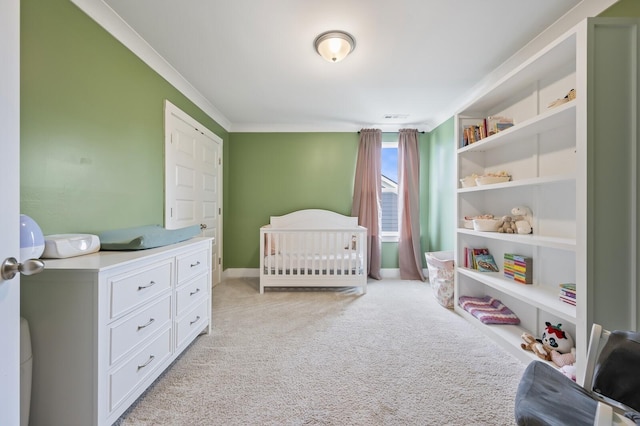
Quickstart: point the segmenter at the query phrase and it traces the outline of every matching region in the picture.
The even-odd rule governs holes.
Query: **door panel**
[[[165,107],[165,175],[165,228],[175,229],[198,224],[203,226],[202,236],[213,237],[212,264],[213,283],[217,284],[221,277],[221,235],[222,211],[221,204],[222,166],[221,162],[222,140],[176,107],[167,101]]]

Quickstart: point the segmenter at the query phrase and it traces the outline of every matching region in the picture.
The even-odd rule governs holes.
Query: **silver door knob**
[[[18,272],[24,275],[31,275],[39,273],[44,269],[45,265],[43,261],[38,259],[29,259],[20,264],[15,258],[11,257],[6,259],[5,259],[0,268],[0,275],[5,280],[12,280]]]

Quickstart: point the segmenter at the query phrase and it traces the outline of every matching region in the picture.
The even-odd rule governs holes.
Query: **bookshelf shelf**
[[[463,234],[481,237],[481,238],[512,242],[518,244],[523,244],[533,246],[545,247],[576,252],[576,240],[571,238],[552,237],[542,236],[531,234],[524,235],[493,232],[484,232],[463,228],[459,228],[457,233]]]
[[[475,270],[466,268],[459,268],[459,273],[467,276],[483,284],[498,290],[502,293],[510,295],[531,305],[572,323],[576,322],[576,307],[558,300],[558,286],[554,289],[546,286],[533,284],[522,284],[503,278],[501,272],[496,273],[492,272],[479,272]]]
[[[543,185],[554,183],[569,182],[575,181],[575,174],[570,174],[566,175],[560,175],[514,180],[507,182],[488,185],[470,187],[457,189],[459,193],[464,193],[484,191],[488,191],[498,189],[507,189],[517,187],[521,187]]]
[[[571,124],[575,125],[575,111],[577,102],[573,100],[528,119],[520,123],[516,123],[514,126],[459,149],[457,153],[484,151],[494,149],[504,145],[528,141],[527,137],[550,131],[559,127]]]

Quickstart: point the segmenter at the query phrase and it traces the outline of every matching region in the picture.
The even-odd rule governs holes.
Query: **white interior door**
[[[166,100],[165,105],[165,227],[170,230],[197,224],[201,225],[203,236],[213,237],[212,258],[212,280],[214,285],[220,282],[221,277],[222,183],[222,140],[172,104]]]
[[[0,138],[0,150],[2,161],[0,167],[0,180],[2,187],[0,206],[0,263],[9,257],[19,258],[19,103],[19,0],[0,0],[0,57],[2,61],[0,68],[0,127],[2,131]],[[19,366],[20,362],[19,341],[20,337],[19,330],[19,286],[20,278],[19,273],[13,280],[3,280],[0,275],[0,425],[19,425],[19,389],[20,383]]]

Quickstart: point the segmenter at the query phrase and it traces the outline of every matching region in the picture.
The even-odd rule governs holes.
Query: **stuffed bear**
[[[532,227],[533,217],[531,209],[525,206],[516,206],[511,211],[516,227],[518,234],[528,234],[532,233]]]
[[[516,223],[511,216],[505,215],[507,216],[503,216],[498,224],[498,232],[501,233],[517,233]]]

